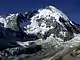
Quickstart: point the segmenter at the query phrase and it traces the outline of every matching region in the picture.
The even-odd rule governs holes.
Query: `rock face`
[[[56,50],[57,53],[57,49],[58,49],[63,45],[60,43],[63,43],[70,40],[74,38],[76,36],[73,34],[79,34],[80,32],[80,25],[73,22],[61,11],[56,8],[52,6],[48,6],[48,7],[43,8],[35,11],[23,13],[11,14],[7,16],[5,14],[5,18],[4,16],[0,16],[0,49],[1,53],[0,54],[3,55],[8,54],[7,57],[8,55],[12,56],[16,56],[16,55],[18,56],[24,54],[26,54],[28,60],[28,56],[29,57],[33,54],[37,53],[38,51],[38,53],[45,49],[47,50],[44,51],[48,51],[45,53],[48,53],[49,51],[48,49],[52,49],[50,51],[52,51],[48,54],[51,54],[53,52],[54,54]],[[42,52],[42,57],[44,54]],[[46,54],[44,55],[46,56],[47,56]],[[35,56],[39,57],[36,55],[35,55]],[[35,58],[33,59],[35,60]]]
[[[50,36],[52,34],[56,35],[55,36],[60,38],[64,40],[64,41],[69,40],[74,37],[74,34],[72,33],[79,33],[79,29],[77,28],[76,30],[75,24],[76,26],[78,25],[69,20],[67,16],[59,10],[52,6],[49,6],[43,9],[39,9],[38,11],[34,11],[30,13],[30,12],[24,15],[25,16],[20,15],[22,14],[18,15],[19,24],[21,24],[19,26],[22,31],[27,34],[33,34],[38,36],[38,38],[46,38]]]

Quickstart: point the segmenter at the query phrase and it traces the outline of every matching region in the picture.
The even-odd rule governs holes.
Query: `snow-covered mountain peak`
[[[37,14],[34,15],[31,19],[31,20],[35,20],[43,18],[46,19],[51,19],[52,17],[53,21],[55,21],[59,23],[59,24],[63,26],[63,25],[59,20],[60,17],[64,19],[66,21],[70,20],[68,18],[63,12],[52,6],[49,6],[43,9],[39,9]]]
[[[57,14],[59,16],[65,19],[65,20],[69,20],[69,18],[61,11],[60,10],[53,6],[48,6],[47,8],[51,10],[52,12]]]
[[[0,50],[6,51],[8,53],[14,55],[27,54],[31,54],[35,53],[39,51],[41,51],[41,49],[45,50],[46,51],[45,47],[46,49],[46,46],[48,50],[49,48],[49,47],[53,50],[49,50],[47,51],[52,51],[51,53],[56,49],[54,48],[58,48],[64,45],[63,43],[65,43],[65,42],[73,40],[73,38],[77,37],[74,35],[77,35],[77,33],[80,33],[80,25],[73,22],[67,17],[64,13],[53,6],[49,6],[41,9],[39,9],[35,11],[22,13],[12,14],[1,16],[0,17],[0,41],[1,39],[0,44]],[[47,56],[46,54],[45,56]],[[71,46],[72,48],[72,45]],[[51,57],[51,54],[50,55]]]
[[[59,19],[59,17],[64,18],[64,20],[70,20],[68,18],[63,12],[52,6],[49,6],[43,9],[39,9],[37,15],[36,13],[34,17],[31,18],[35,19],[34,18],[40,19],[38,18],[43,18],[47,19],[53,17],[58,21]]]
[[[6,20],[11,20],[15,17],[13,16],[18,16],[18,12],[17,14],[9,14],[6,18]]]
[[[34,15],[30,18],[30,24],[27,25],[26,28],[24,31],[26,34],[36,34],[37,35],[37,34],[40,34],[40,35],[45,35],[46,33],[50,33],[51,34],[51,32],[50,31],[53,30],[54,31],[53,34],[55,34],[55,35],[60,35],[64,37],[67,37],[67,35],[69,35],[70,34],[72,36],[74,34],[72,33],[73,31],[72,31],[73,28],[71,28],[73,24],[74,25],[74,23],[72,24],[72,22],[69,19],[63,12],[52,6],[49,6],[42,9],[40,9],[37,11],[37,13],[35,13],[35,15]],[[55,31],[57,32],[55,33]],[[56,34],[56,33],[58,33]],[[70,32],[70,33],[69,32]],[[69,33],[69,34],[68,33]],[[50,36],[50,35],[49,35]]]
[[[66,37],[67,39],[68,35],[74,36],[73,31],[74,33],[73,29],[74,31],[74,26],[75,24],[71,21],[69,19],[63,12],[53,6],[49,6],[41,9],[39,9],[35,11],[30,12],[26,12],[22,14],[22,13],[13,14],[9,14],[9,15],[5,17],[7,18],[4,18],[6,28],[11,28],[13,30],[17,31],[21,31],[27,34],[33,34],[38,36],[39,34],[41,37],[45,37],[46,33],[49,37],[51,33],[52,34],[53,34],[58,37],[62,38]]]

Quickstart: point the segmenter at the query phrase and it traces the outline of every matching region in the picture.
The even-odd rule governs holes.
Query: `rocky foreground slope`
[[[16,60],[20,59],[27,60],[25,59],[30,60],[54,60],[59,57],[63,56],[74,50],[75,48],[79,46],[80,42],[80,38],[79,40],[80,34],[79,35],[80,31],[80,25],[73,22],[61,11],[56,8],[52,6],[47,6],[49,7],[42,8],[35,11],[22,13],[13,14],[5,15],[0,16],[0,52],[1,50],[0,55],[1,59],[8,60],[12,60],[10,59]]]

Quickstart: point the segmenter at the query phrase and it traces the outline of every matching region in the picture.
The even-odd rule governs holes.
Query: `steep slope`
[[[45,38],[50,36],[50,34],[53,34],[58,37],[64,40],[69,40],[74,37],[74,33],[79,33],[78,27],[76,30],[75,24],[76,26],[78,25],[73,23],[73,22],[69,20],[67,16],[59,10],[54,7],[50,6],[47,7],[43,9],[40,9],[36,12],[27,13],[28,17],[29,16],[31,17],[26,18],[24,22],[24,19],[22,22],[24,23],[20,23],[20,27],[24,33],[25,32],[27,34],[34,34],[38,36],[38,38]],[[28,23],[27,21],[28,19]]]
[[[68,41],[74,40],[76,37],[80,32],[80,25],[73,22],[61,11],[56,8],[52,6],[48,6],[48,7],[43,8],[35,11],[22,13],[12,14],[10,14],[4,17],[2,16],[0,16],[0,50],[3,50],[1,51],[1,55],[3,54],[5,55],[6,53],[11,56],[26,54],[27,57],[28,55],[31,56],[36,53],[38,52],[39,55],[39,51],[43,54],[41,55],[43,56],[47,56],[47,57],[52,55],[55,54],[55,50],[57,53],[58,49],[59,49],[63,47],[63,45],[67,45],[65,43]],[[45,54],[49,52],[48,56]],[[45,48],[45,51],[43,53],[42,52]],[[73,45],[75,46],[74,43]],[[50,52],[49,50],[50,48]],[[2,46],[4,47],[1,47]],[[37,54],[36,55],[37,57]]]

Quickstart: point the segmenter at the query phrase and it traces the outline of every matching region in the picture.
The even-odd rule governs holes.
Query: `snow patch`
[[[0,16],[0,23],[4,24],[4,26],[5,28],[7,24],[5,19],[4,18]]]
[[[50,30],[55,28],[58,22],[63,28],[65,28],[66,29],[64,25],[64,24],[68,24],[69,26],[69,22],[70,22],[68,18],[63,12],[52,6],[49,6],[43,9],[39,9],[38,12],[39,13],[36,13],[33,17],[29,18],[32,20],[30,20],[31,24],[26,26],[26,27],[27,28],[23,27],[27,30],[23,31],[27,34],[36,34],[36,36],[38,32],[39,33],[42,35],[46,35],[44,34]],[[66,37],[66,32],[61,31],[60,33],[62,36]],[[66,22],[63,24],[60,20],[59,22],[60,17],[64,19]],[[71,27],[71,26],[70,25],[70,27]]]

